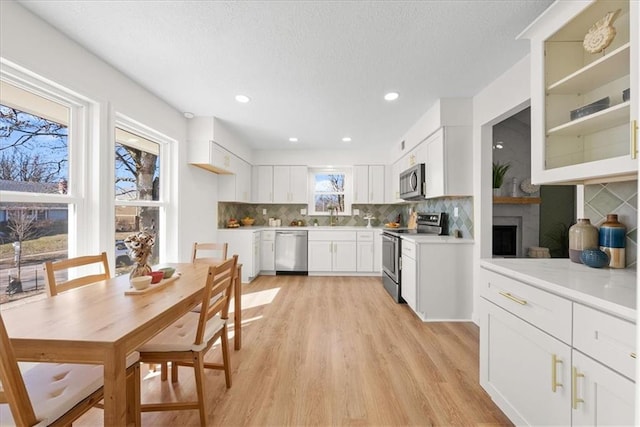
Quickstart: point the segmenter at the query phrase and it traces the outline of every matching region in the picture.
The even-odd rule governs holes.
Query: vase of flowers
[[[510,167],[510,163],[502,164],[498,163],[500,162],[493,162],[493,190],[494,196],[500,196],[500,189],[504,181],[505,176]]]
[[[130,273],[130,278],[148,275],[152,270],[151,266],[148,263],[148,259],[152,252],[155,242],[155,235],[147,231],[141,231],[128,236],[124,241],[124,242],[130,252],[130,258],[136,263]]]

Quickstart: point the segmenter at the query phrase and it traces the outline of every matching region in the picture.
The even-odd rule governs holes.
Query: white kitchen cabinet
[[[382,165],[355,165],[353,168],[353,178],[354,184],[353,199],[353,203],[358,204],[380,204],[384,203],[385,183],[385,167]]]
[[[242,283],[249,283],[257,276],[259,269],[260,258],[256,256],[255,243],[260,241],[259,231],[255,231],[239,229],[217,229],[217,242],[228,242],[228,255],[231,256],[235,254],[239,255],[238,262],[242,264]]]
[[[638,28],[640,21],[637,2],[599,0],[576,2],[556,2],[520,36],[531,40],[531,125],[532,183],[572,183],[609,182],[613,177],[635,179],[637,173],[637,142],[638,98],[638,64]],[[613,24],[617,33],[610,45],[600,53],[594,54],[584,51],[583,40],[589,29],[609,11],[622,10]],[[607,97],[610,101],[608,108],[572,120],[569,112]],[[623,101],[622,90],[631,89],[631,100]]]
[[[255,203],[273,203],[273,166],[263,165],[256,166],[253,166],[252,173],[252,201]]]
[[[400,172],[404,170],[402,167],[402,159],[400,159],[387,168],[389,171],[389,179],[387,183],[387,199],[386,199],[388,203],[399,203],[404,201],[400,197],[400,189],[399,180]]]
[[[416,312],[418,311],[417,303],[418,299],[418,289],[417,266],[416,257],[417,249],[415,243],[406,241],[402,241],[401,250],[402,255],[401,260],[401,295],[409,307]]]
[[[218,177],[218,200],[220,201],[250,203],[251,199],[251,176],[252,170],[251,165],[242,159],[230,153],[228,163],[234,174],[223,174]]]
[[[196,139],[194,140],[189,140],[187,144],[187,152],[188,163],[219,174],[227,174],[232,173],[231,164],[231,156],[234,155],[211,140],[206,140]]]
[[[355,231],[320,231],[310,230],[308,234],[308,266],[309,272],[357,272],[357,237]]]
[[[420,144],[426,150],[426,160],[425,169],[426,187],[425,198],[433,198],[447,196],[461,196],[473,194],[472,167],[472,148],[469,142],[472,140],[471,126],[453,126],[441,128]]]
[[[273,166],[273,203],[287,203],[308,204],[307,194],[308,170],[306,166]]]
[[[308,267],[309,271],[320,272],[331,272],[333,263],[333,241],[314,241],[308,240]]]
[[[632,322],[536,287],[521,280],[529,280],[519,271],[513,271],[514,279],[507,271],[495,272],[483,268],[481,272],[480,301],[480,383],[500,408],[515,424],[592,426],[601,425],[634,425],[636,328]]]
[[[382,231],[374,231],[374,266],[373,271],[376,273],[382,273]]]
[[[418,316],[424,321],[470,320],[473,306],[472,251],[472,241],[463,242],[459,238],[452,243],[439,241],[440,237],[434,237],[430,240],[410,237],[403,237],[401,243],[402,258],[401,273],[401,294]]]
[[[360,232],[357,232],[357,272],[374,272],[374,257],[375,253],[374,248],[374,231],[366,231]]]
[[[275,272],[275,230],[264,230],[261,232],[260,255],[260,270],[263,272]]]
[[[567,426],[571,424],[571,347],[565,344],[489,301],[480,298],[481,313],[480,324],[481,341],[482,345],[480,354],[481,384],[507,416],[517,425],[560,425]]]
[[[601,426],[605,425],[626,426],[634,426],[635,406],[635,383],[629,379],[617,373],[578,351],[573,350],[572,383],[573,396],[572,401],[572,417],[573,425],[584,426]]]

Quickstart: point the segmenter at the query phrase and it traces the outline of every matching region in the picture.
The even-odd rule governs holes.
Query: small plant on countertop
[[[503,164],[498,163],[500,162],[493,162],[493,188],[496,189],[501,187],[503,183],[506,173],[509,169],[511,165],[509,163]]]

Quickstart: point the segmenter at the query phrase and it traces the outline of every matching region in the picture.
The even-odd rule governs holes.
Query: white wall
[[[217,186],[215,177],[203,173],[193,167],[186,165],[186,119],[175,109],[34,15],[12,0],[2,0],[0,7],[0,56],[93,102],[97,110],[99,125],[94,140],[88,143],[101,146],[100,155],[113,156],[109,143],[103,142],[113,140],[114,112],[119,113],[177,141],[177,147],[172,148],[172,169],[174,173],[171,209],[176,213],[174,223],[169,224],[169,235],[164,237],[168,249],[167,260],[188,260],[191,242],[197,239],[211,239],[215,237]],[[113,170],[101,170],[100,181],[96,187],[106,198],[102,197],[99,212],[91,225],[97,232],[90,250],[113,252],[114,223],[113,218],[113,203],[103,201],[113,199]],[[201,225],[207,223],[210,217],[211,228]]]
[[[479,324],[477,316],[479,276],[480,272],[480,259],[491,257],[492,213],[492,172],[491,167],[492,161],[492,127],[515,113],[520,111],[529,105],[530,91],[530,58],[527,56],[486,87],[473,98],[473,135],[474,229],[475,244],[473,257],[474,281],[474,309],[473,320]]]

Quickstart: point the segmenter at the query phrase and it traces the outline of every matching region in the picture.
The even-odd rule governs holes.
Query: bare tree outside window
[[[319,173],[315,175],[314,196],[315,212],[328,212],[333,210],[339,212],[345,212],[345,197],[344,193],[345,181],[345,175],[341,173]]]
[[[115,159],[116,229],[116,245],[131,233],[145,230],[153,232],[156,236],[156,241],[150,261],[152,264],[158,262],[159,246],[159,208],[155,206],[135,206],[136,201],[160,201],[160,173],[159,160],[160,148],[159,144],[141,136],[116,127]],[[132,267],[123,262],[117,270],[116,274],[124,274]],[[132,202],[126,205],[119,204],[120,201]]]

